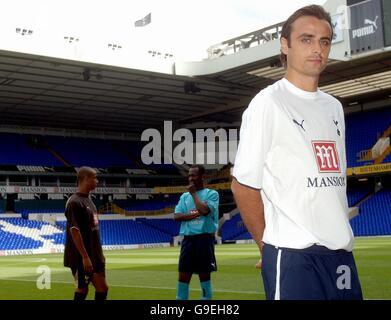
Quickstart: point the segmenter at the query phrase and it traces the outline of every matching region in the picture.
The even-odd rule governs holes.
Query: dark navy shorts
[[[81,289],[83,288],[87,288],[88,286],[91,282],[94,274],[98,273],[103,274],[104,278],[105,276],[105,266],[101,266],[98,268],[94,268],[94,269],[93,273],[89,273],[85,272],[84,267],[81,263],[77,268],[71,268],[72,274],[75,280],[77,287],[77,288]]]
[[[185,236],[182,242],[178,268],[179,272],[186,272],[199,274],[202,273],[210,273],[214,271],[217,271],[217,267],[215,255],[214,244],[215,239],[213,234],[198,234],[200,235]]]
[[[278,300],[282,299],[291,300],[363,300],[362,292],[354,259],[352,252],[341,250],[331,250],[325,247],[315,245],[305,249],[294,249],[277,247],[267,244],[263,246],[262,263],[262,276],[267,300]]]

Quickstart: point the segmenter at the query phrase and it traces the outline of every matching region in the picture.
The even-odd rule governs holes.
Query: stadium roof
[[[46,128],[57,128],[125,133],[130,136],[138,137],[141,131],[147,128],[162,128],[164,120],[172,120],[177,127],[235,127],[239,125],[241,113],[256,93],[283,76],[284,71],[279,62],[280,47],[279,38],[282,22],[236,38],[225,41],[209,48],[209,59],[196,62],[176,62],[156,59],[140,71],[140,61],[130,56],[131,51],[121,50],[107,50],[100,55],[81,41],[76,44],[62,39],[52,39],[52,45],[47,45],[49,40],[41,38],[32,31],[30,35],[20,35],[11,28],[2,41],[0,55],[0,131],[5,131],[12,126]],[[341,29],[331,50],[330,61],[320,80],[320,88],[338,98],[343,104],[347,112],[391,105],[391,47],[353,53],[349,44],[349,34],[347,29]],[[341,1],[327,1],[329,11],[334,12]]]
[[[0,124],[5,125],[14,125],[69,128],[134,132],[150,127],[159,127],[164,119],[177,121],[217,107],[223,108],[229,104],[251,96],[254,91],[253,87],[234,82],[230,83],[212,78],[196,78],[108,66],[99,65],[12,52],[0,51]],[[227,114],[219,114],[218,121],[231,122],[237,119]]]
[[[283,70],[278,64],[278,56],[225,70],[217,73],[200,76],[184,76],[85,63],[4,51],[0,51],[0,125],[10,125],[118,131],[136,133],[146,128],[161,127],[163,120],[171,120],[182,125],[196,121],[216,122],[222,125],[238,124],[242,110],[258,91],[282,76]],[[346,62],[332,61],[323,75],[320,84],[321,88],[338,97],[346,105],[391,98],[391,52],[387,51]]]

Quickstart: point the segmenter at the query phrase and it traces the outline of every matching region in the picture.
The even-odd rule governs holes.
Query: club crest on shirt
[[[98,216],[96,212],[93,213],[93,217],[94,225],[95,227],[99,225],[99,223]]]
[[[340,167],[340,163],[338,155],[335,141],[312,141],[312,143],[315,159],[320,173],[325,172],[323,173],[336,172],[341,172]]]
[[[341,133],[338,126],[339,124],[339,122],[338,121],[333,119],[333,121],[337,129],[337,132],[338,136],[341,136]]]

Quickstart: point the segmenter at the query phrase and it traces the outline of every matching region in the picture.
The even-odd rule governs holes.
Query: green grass
[[[107,261],[107,278],[110,286],[109,299],[137,300],[162,299],[174,299],[176,289],[179,248],[151,248],[147,249],[120,251],[109,251],[105,253]],[[69,299],[73,298],[73,279],[69,270],[62,266],[63,255],[58,254],[39,255],[0,257],[0,299],[33,299],[46,300]],[[265,299],[260,273],[254,266],[258,259],[258,252],[255,245],[248,245],[224,245],[216,246],[216,253],[219,271],[212,274],[212,279],[214,291],[214,299],[241,300]],[[360,238],[356,240],[354,252],[365,299],[391,299],[391,237],[380,237],[378,238]],[[36,270],[41,264],[51,268],[51,289],[38,289],[36,283],[39,275]],[[190,288],[190,299],[200,299],[199,279],[195,276],[192,280]],[[93,298],[93,293],[89,293],[89,299]]]

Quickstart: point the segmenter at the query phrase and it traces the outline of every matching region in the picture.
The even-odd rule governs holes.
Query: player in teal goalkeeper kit
[[[189,182],[188,191],[182,195],[175,209],[174,219],[181,222],[180,233],[184,238],[182,242],[178,268],[179,272],[176,300],[187,300],[189,295],[189,285],[193,272],[199,275],[202,292],[202,300],[210,300],[212,297],[211,272],[217,271],[217,267],[214,250],[215,233],[218,226],[218,216],[219,194],[214,190],[204,188],[203,177],[205,170],[203,166],[195,165],[189,169]]]

